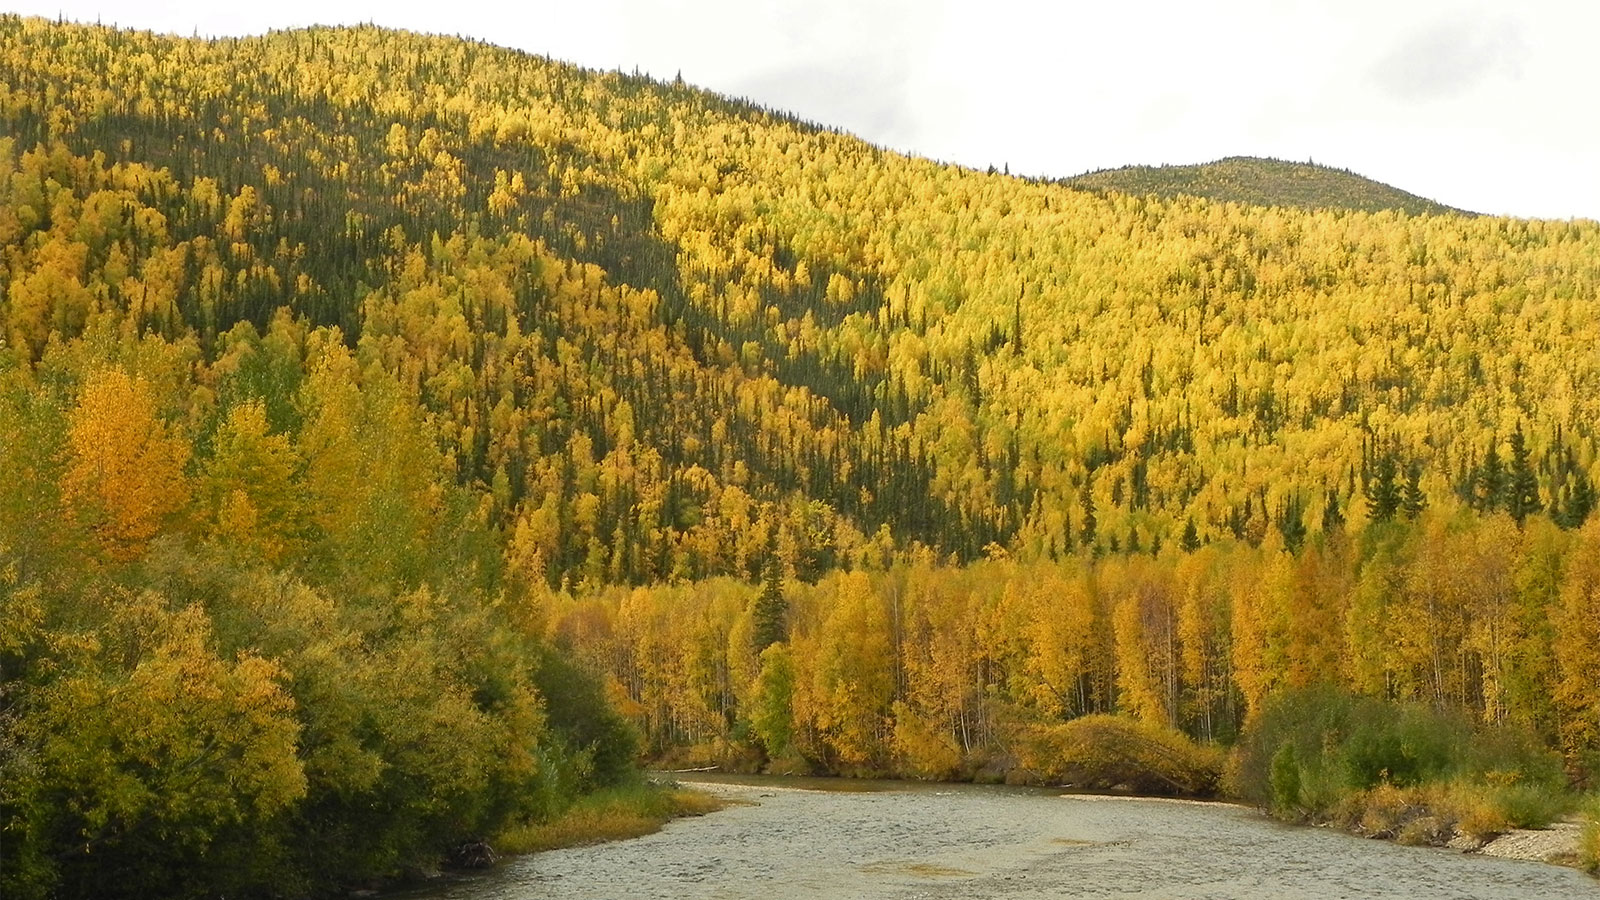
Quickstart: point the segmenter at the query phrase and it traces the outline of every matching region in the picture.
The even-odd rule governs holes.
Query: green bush
[[[1319,689],[1277,696],[1242,736],[1230,760],[1226,791],[1285,818],[1296,819],[1318,810],[1328,810],[1346,790],[1344,774],[1325,757],[1324,736],[1349,734],[1355,698],[1339,692]]]
[[[1270,777],[1271,803],[1273,809],[1282,811],[1298,810],[1302,803],[1300,767],[1293,744],[1285,743],[1273,755]]]
[[[1491,801],[1510,827],[1521,828],[1545,828],[1571,810],[1573,804],[1570,795],[1559,789],[1552,789],[1548,784],[1528,783],[1518,783],[1491,788]]]
[[[604,687],[599,678],[574,663],[569,649],[542,644],[534,654],[533,680],[543,700],[547,724],[581,771],[574,794],[619,784],[635,774],[640,741],[636,729],[606,700]]]
[[[1458,717],[1444,715],[1427,708],[1408,704],[1391,704],[1360,697],[1350,708],[1349,731],[1339,751],[1346,783],[1350,788],[1369,789],[1383,783],[1404,787],[1422,784],[1448,775],[1464,757],[1471,729]]]
[[[1283,818],[1339,821],[1368,833],[1392,836],[1421,818],[1435,819],[1425,830],[1439,831],[1446,822],[1481,834],[1515,826],[1538,827],[1560,815],[1568,803],[1559,758],[1522,730],[1510,727],[1478,728],[1462,713],[1359,696],[1326,686],[1284,693],[1273,699],[1245,732],[1230,763],[1228,790]]]
[[[1590,873],[1600,873],[1600,795],[1590,796],[1584,803],[1581,812],[1584,823],[1579,845],[1579,865]]]

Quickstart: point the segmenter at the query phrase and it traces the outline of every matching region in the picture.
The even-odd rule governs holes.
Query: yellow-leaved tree
[[[184,468],[191,454],[188,441],[158,417],[153,391],[146,380],[112,368],[89,374],[71,418],[67,451],[69,458],[63,478],[63,497],[70,514],[91,533],[104,554],[115,560],[125,561],[138,557],[166,520],[186,505],[190,491]]]
[[[65,674],[42,689],[18,724],[18,735],[31,750],[31,767],[15,784],[19,800],[39,813],[7,837],[20,855],[60,842],[58,864],[62,882],[90,896],[177,895],[187,876],[173,861],[184,859],[191,866],[243,871],[259,856],[251,834],[268,830],[306,794],[307,778],[296,748],[300,730],[281,666],[251,652],[223,657],[205,611],[196,605],[173,611],[164,596],[146,592],[105,598],[110,620],[98,632],[63,635]]]
[[[1600,687],[1595,674],[1600,668],[1600,520],[1589,522],[1580,533],[1561,592],[1560,607],[1551,614],[1557,629],[1553,648],[1558,668],[1555,701],[1561,717],[1562,738],[1565,749],[1572,754],[1593,751],[1600,743]]]
[[[893,659],[887,614],[867,575],[857,571],[838,577],[836,602],[821,631],[815,680],[818,703],[816,724],[845,768],[869,769],[882,755],[884,734],[894,690]]]
[[[297,455],[287,436],[270,434],[263,402],[250,400],[233,408],[217,431],[214,456],[207,467],[204,483],[207,515],[213,519],[215,538],[270,562],[281,562],[295,545],[304,527],[305,513],[296,481]]]

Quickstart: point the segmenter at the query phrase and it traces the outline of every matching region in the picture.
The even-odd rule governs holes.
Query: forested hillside
[[[887,524],[891,537],[972,558],[991,542],[1044,553],[1081,543],[1089,509],[1098,543],[1176,539],[1193,518],[1203,540],[1260,529],[1295,499],[1315,525],[1329,497],[1348,508],[1378,456],[1421,465],[1427,495],[1459,494],[1520,424],[1545,497],[1567,496],[1594,456],[1596,227],[1588,223],[1313,213],[1085,194],[911,160],[677,86],[578,70],[482,45],[372,30],[286,32],[255,40],[206,43],[14,21],[7,24],[10,143],[7,334],[14,351],[30,361],[109,316],[218,360],[245,333],[328,328],[414,394],[459,482],[489,494],[496,522],[523,526],[553,585],[736,572],[761,550],[760,518],[780,524],[788,561],[810,576]],[[292,381],[261,397],[285,429]]]
[[[0,16],[0,583],[6,896],[176,893],[174,860],[207,859],[202,892],[258,893],[281,872],[377,873],[553,808],[626,768],[629,738],[565,650],[605,672],[607,695],[663,754],[679,747],[843,770],[953,775],[1005,757],[1022,728],[1108,710],[1226,740],[1276,688],[1326,680],[1389,698],[1418,697],[1542,734],[1580,772],[1600,745],[1593,671],[1598,527],[1591,524],[1600,390],[1600,226],[1562,222],[1279,208],[1092,192],[939,165],[680,85],[578,68],[482,44],[361,27],[204,41]]]
[[[1324,209],[1375,213],[1394,210],[1413,215],[1469,214],[1345,170],[1320,165],[1251,157],[1232,157],[1209,163],[1194,165],[1129,166],[1086,173],[1063,181],[1068,184],[1096,192],[1111,191],[1134,195],[1154,195],[1170,199],[1183,194],[1218,201],[1264,206],[1280,206],[1311,210]]]

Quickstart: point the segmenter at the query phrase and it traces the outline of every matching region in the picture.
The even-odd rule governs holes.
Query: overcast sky
[[[1340,166],[1459,208],[1517,216],[1600,218],[1600,5],[1586,0],[1284,0],[1025,2],[1014,0],[578,0],[493,3],[476,0],[273,0],[262,4],[215,0],[0,0],[14,12],[201,35],[254,34],[271,28],[361,22],[475,37],[596,68],[647,71],[788,110],[895,149],[979,167],[1008,164],[1013,173],[1054,177],[1134,163],[1194,163],[1232,155],[1270,156]]]

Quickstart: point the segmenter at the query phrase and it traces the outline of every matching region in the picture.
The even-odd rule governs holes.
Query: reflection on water
[[[674,822],[659,834],[617,843],[543,853],[511,860],[493,873],[435,884],[416,896],[433,900],[542,900],[546,898],[1047,898],[1068,897],[1121,898],[1482,898],[1486,900],[1593,898],[1600,894],[1594,881],[1574,870],[1367,841],[1327,830],[1281,826],[1247,809],[1223,804],[1065,795],[1035,789],[767,778],[694,778],[693,784],[749,803],[705,817]]]

